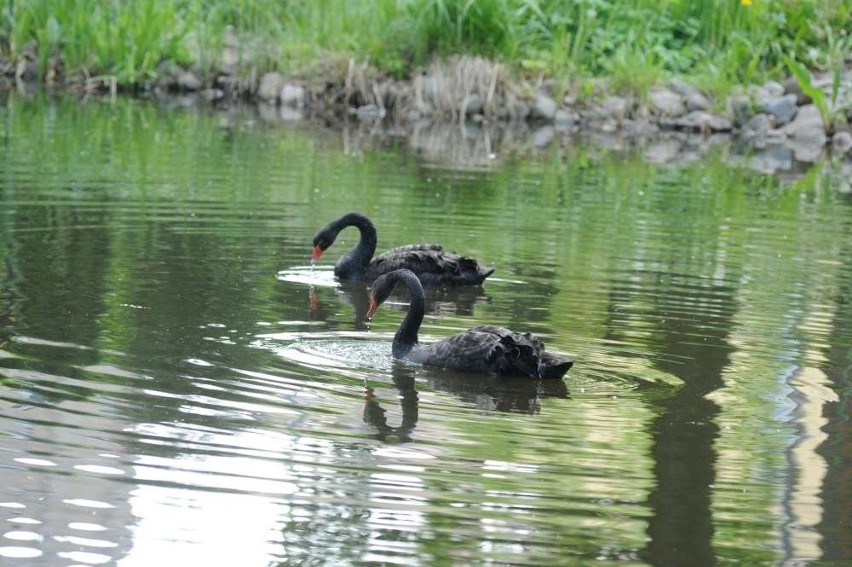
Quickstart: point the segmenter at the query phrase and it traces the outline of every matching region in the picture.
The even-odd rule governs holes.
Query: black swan
[[[371,282],[379,276],[397,269],[406,268],[417,274],[424,285],[458,284],[463,285],[479,285],[493,272],[494,268],[481,267],[475,259],[460,256],[453,252],[444,251],[441,246],[434,244],[414,244],[393,248],[373,259],[377,242],[376,229],[370,220],[363,214],[352,212],[330,223],[319,231],[313,239],[312,263],[316,262],[320,257],[334,242],[340,231],[349,226],[356,226],[360,232],[360,239],[357,246],[340,257],[336,263],[334,272],[337,277],[350,280]]]
[[[371,318],[377,309],[389,296],[399,281],[407,286],[410,297],[409,309],[393,339],[392,352],[394,357],[433,366],[474,373],[501,376],[525,376],[533,378],[562,378],[573,364],[573,360],[562,359],[546,351],[542,341],[530,333],[517,333],[503,327],[490,325],[478,326],[431,344],[425,345],[418,344],[418,332],[424,316],[425,295],[423,287],[416,275],[409,270],[400,269],[378,277],[373,284],[367,317]]]

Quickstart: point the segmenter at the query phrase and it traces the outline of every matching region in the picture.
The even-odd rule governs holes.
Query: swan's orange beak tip
[[[378,307],[378,306],[374,298],[371,295],[369,307],[367,311],[366,318],[371,319],[375,313]]]
[[[311,264],[314,265],[319,258],[320,258],[324,251],[320,246],[314,246],[311,257]]]

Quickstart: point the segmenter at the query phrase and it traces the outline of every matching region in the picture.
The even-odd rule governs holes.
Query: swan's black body
[[[359,213],[350,213],[330,223],[319,231],[313,239],[312,263],[316,261],[334,242],[340,231],[349,226],[356,226],[360,232],[360,239],[357,246],[339,258],[335,266],[335,275],[342,279],[371,282],[381,275],[399,269],[408,269],[415,273],[425,285],[441,285],[445,284],[468,285],[480,285],[495,269],[480,267],[475,259],[460,256],[453,252],[444,251],[442,247],[436,244],[414,244],[393,248],[373,259],[377,243],[377,236],[375,227],[367,217]]]
[[[480,374],[503,376],[525,376],[535,378],[562,378],[573,364],[572,360],[563,359],[546,352],[543,342],[530,333],[517,333],[500,326],[487,325],[475,327],[432,344],[422,345],[418,343],[418,332],[424,316],[425,296],[424,290],[419,280],[410,270],[401,269],[378,277],[372,287],[371,300],[368,317],[372,316],[380,304],[386,300],[398,282],[403,282],[408,287],[410,298],[409,310],[394,337],[392,348],[393,357],[433,366]]]

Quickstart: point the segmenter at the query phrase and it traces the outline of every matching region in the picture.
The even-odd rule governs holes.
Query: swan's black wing
[[[366,273],[366,280],[372,280],[381,275],[402,268],[410,270],[415,273],[424,285],[461,284],[478,285],[495,270],[481,267],[475,259],[463,257],[453,252],[444,251],[440,245],[434,244],[412,244],[391,249],[375,258],[368,267]]]
[[[535,378],[561,378],[570,367],[572,362],[562,360],[544,351],[544,345],[541,340],[529,333],[517,333],[501,326],[486,325],[473,328],[433,344],[417,347],[408,355],[411,360],[435,366],[476,373],[503,376],[525,376]]]

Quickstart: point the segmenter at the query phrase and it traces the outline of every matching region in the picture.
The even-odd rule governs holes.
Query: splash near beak
[[[324,251],[320,246],[314,246],[312,253],[311,260],[311,264],[313,265],[320,258]]]
[[[378,306],[374,298],[371,295],[369,307],[367,311],[366,318],[371,319],[376,311],[378,307]]]

